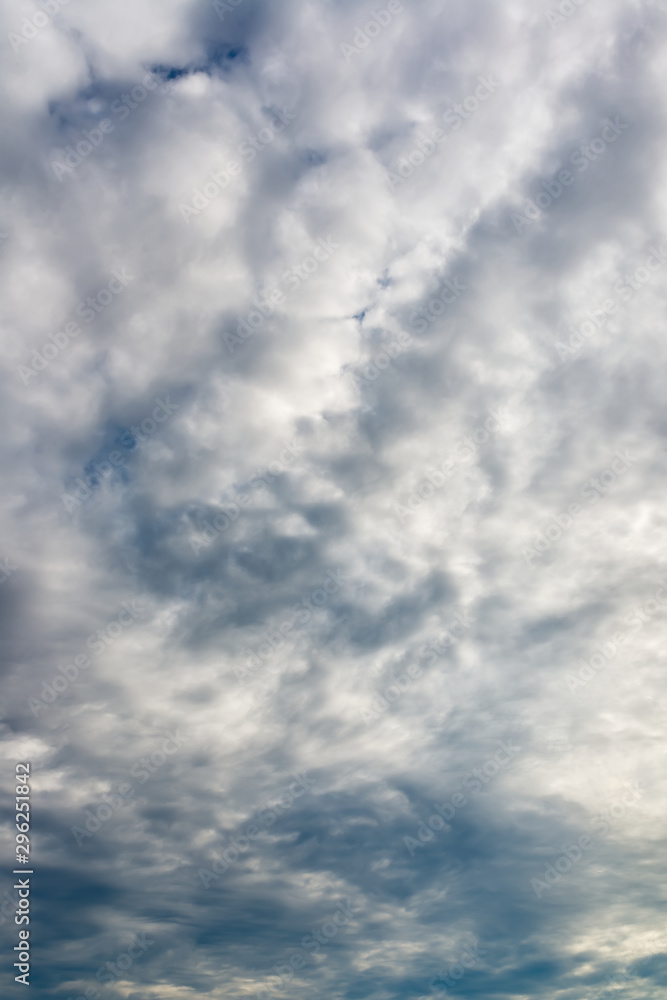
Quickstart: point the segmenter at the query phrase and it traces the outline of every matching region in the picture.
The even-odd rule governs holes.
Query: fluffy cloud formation
[[[666,424],[661,383],[667,254],[667,202],[664,194],[666,18],[660,3],[401,0],[375,7],[338,0],[140,0],[132,5],[51,1],[1,6],[4,162],[0,223],[4,504],[0,513],[5,786],[12,797],[15,761],[31,760],[33,888],[31,983],[45,997],[102,999],[498,996],[660,998],[667,970],[659,874],[664,865],[661,683],[667,578],[662,552]],[[0,926],[5,957],[17,942],[9,905]],[[9,857],[15,830],[11,813],[3,829]]]

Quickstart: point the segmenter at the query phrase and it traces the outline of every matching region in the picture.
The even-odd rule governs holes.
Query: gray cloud
[[[32,857],[31,985],[53,998],[398,996],[605,997],[613,980],[625,995],[657,1000],[664,985],[666,944],[660,928],[661,819],[662,537],[665,435],[662,377],[663,260],[667,231],[662,187],[665,20],[660,4],[465,4],[432,0],[366,7],[332,0],[112,4],[49,3],[33,11],[2,10],[5,147],[1,215],[3,482],[0,600],[7,839],[14,838],[14,762],[31,761]],[[0,936],[6,957],[17,942],[9,867],[0,904]],[[522,750],[495,771],[499,742]],[[173,756],[160,749],[178,731],[189,737]],[[126,605],[142,608],[130,626],[119,617]],[[309,794],[285,792],[306,774]]]

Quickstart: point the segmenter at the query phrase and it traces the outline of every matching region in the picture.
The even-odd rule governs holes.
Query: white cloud
[[[207,1],[85,6],[73,0],[3,62],[6,153],[0,204],[4,502],[0,556],[16,567],[0,586],[6,695],[5,758],[30,754],[37,772],[35,854],[53,876],[40,905],[54,913],[63,884],[76,886],[77,900],[44,939],[43,983],[58,997],[96,985],[95,971],[144,931],[157,942],[127,973],[128,988],[162,996],[243,996],[282,982],[275,971],[349,897],[355,925],[299,968],[284,995],[428,996],[430,980],[473,945],[487,954],[460,980],[459,993],[580,997],[644,956],[653,956],[632,981],[633,994],[654,1000],[664,982],[664,942],[656,935],[663,781],[660,759],[663,615],[649,612],[620,655],[574,691],[566,680],[654,596],[664,565],[663,272],[630,282],[667,233],[663,188],[665,19],[655,4],[583,4],[551,29],[545,4],[410,2],[348,62],[340,49],[377,9],[344,2],[268,3],[246,0],[221,18]],[[75,853],[70,827],[178,726],[195,738]],[[229,843],[298,771],[316,783],[207,893],[196,878],[214,843]],[[525,750],[423,850],[408,856],[403,839],[507,738]],[[135,598],[147,611],[36,719],[27,703]],[[530,885],[635,781],[643,795],[587,857],[538,900]],[[237,671],[337,569],[352,581],[301,616],[284,649],[242,685]],[[106,117],[115,128],[60,181],[50,163]],[[82,330],[27,385],[17,369],[76,318]],[[179,208],[233,159],[241,170],[187,222]],[[119,267],[135,277],[88,325],[76,307],[105,288]],[[630,127],[582,170],[570,158],[617,117]],[[394,511],[454,454],[455,472],[407,518]],[[124,460],[71,512],[61,501],[116,450]],[[580,492],[622,451],[633,465],[592,504]],[[448,136],[400,185],[387,180],[436,127]],[[149,418],[157,398],[174,400],[176,412],[133,449],[127,432]],[[459,612],[475,622],[436,662],[424,652]],[[583,512],[533,560],[522,553],[577,501]],[[368,726],[361,713],[417,663],[411,685]],[[233,504],[243,511],[196,554],[190,542]],[[619,306],[575,351],[569,339],[611,298]],[[39,8],[27,4],[0,12],[2,38]],[[275,289],[283,291],[247,338],[237,332]],[[492,410],[506,414],[499,432],[466,446]],[[576,176],[548,205],[540,193],[565,168]],[[539,211],[519,233],[511,217],[538,197]],[[473,108],[480,76],[502,84]],[[131,96],[149,71],[162,82],[154,93]],[[319,240],[340,244],[310,271]],[[454,282],[466,292],[431,305]],[[287,110],[290,126],[267,133]]]

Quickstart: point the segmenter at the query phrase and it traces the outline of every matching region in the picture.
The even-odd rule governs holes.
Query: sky
[[[16,978],[15,767],[30,764],[30,996],[78,1000],[664,1000],[667,988],[667,932],[664,928],[665,674],[667,425],[663,380],[667,263],[667,3],[644,0],[378,0],[133,0],[1,0],[0,14],[3,143],[0,198],[1,393],[0,646],[2,653],[2,881],[0,912],[3,998],[27,995]]]

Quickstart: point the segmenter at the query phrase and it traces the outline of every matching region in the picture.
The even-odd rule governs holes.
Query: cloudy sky
[[[666,131],[667,4],[656,0],[393,0],[381,7],[350,0],[2,0],[0,270],[3,501],[0,513],[3,785],[2,996],[24,996],[13,976],[14,765],[32,763],[31,996],[96,1000],[442,1000],[446,997],[665,1000],[667,936],[664,926],[665,673],[667,425],[664,386],[667,255]]]

